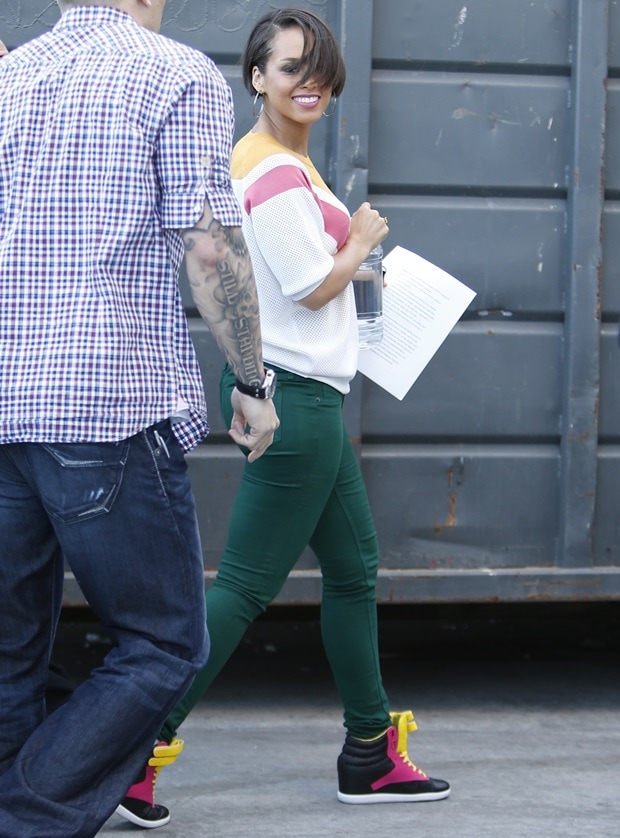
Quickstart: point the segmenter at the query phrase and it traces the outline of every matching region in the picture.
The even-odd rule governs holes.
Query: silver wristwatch
[[[261,385],[248,385],[235,378],[235,387],[243,394],[248,395],[258,399],[272,399],[275,392],[277,380],[277,376],[274,370],[265,368],[265,377]]]

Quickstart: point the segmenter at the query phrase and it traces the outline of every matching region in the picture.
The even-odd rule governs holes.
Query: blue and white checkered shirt
[[[174,414],[180,402],[187,404],[190,419],[173,426],[185,451],[197,443],[208,431],[204,390],[177,283],[184,245],[178,231],[191,226],[200,218],[207,198],[215,217],[225,226],[239,226],[242,218],[230,183],[229,164],[234,122],[231,91],[218,69],[202,54],[137,25],[131,16],[109,7],[84,7],[69,10],[52,31],[21,47],[0,62],[0,443],[106,441],[120,440]]]

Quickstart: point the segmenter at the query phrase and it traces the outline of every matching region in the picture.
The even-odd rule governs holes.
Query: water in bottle
[[[360,349],[368,349],[381,341],[383,336],[383,315],[382,308],[383,274],[382,266],[383,252],[382,246],[379,245],[370,252],[368,256],[356,271],[353,280],[356,307]]]

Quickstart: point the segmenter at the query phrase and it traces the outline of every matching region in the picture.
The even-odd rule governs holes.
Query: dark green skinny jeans
[[[344,708],[344,725],[351,735],[366,739],[382,733],[390,724],[388,702],[382,684],[378,652],[375,584],[379,558],[376,535],[362,474],[342,419],[343,395],[326,384],[279,369],[275,404],[281,423],[271,448],[253,464],[246,463],[232,512],[227,543],[216,579],[206,594],[208,628],[211,640],[210,657],[181,702],[169,716],[162,731],[162,738],[169,742],[190,711],[195,706],[240,643],[249,625],[275,598],[307,544],[317,556],[322,576],[321,628],[323,643]],[[221,383],[222,410],[228,426],[231,419],[230,395],[235,380],[229,368],[225,367]]]

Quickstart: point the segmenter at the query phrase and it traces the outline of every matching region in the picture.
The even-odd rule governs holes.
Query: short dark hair
[[[333,32],[326,22],[312,12],[296,8],[281,8],[265,15],[257,22],[250,34],[241,58],[244,85],[252,96],[255,92],[252,82],[252,72],[255,65],[262,74],[272,50],[272,42],[277,32],[298,26],[302,31],[304,38],[303,54],[299,62],[299,69],[304,69],[301,85],[312,77],[320,84],[330,88],[334,96],[338,97],[344,88],[346,77],[346,70],[338,43]]]

